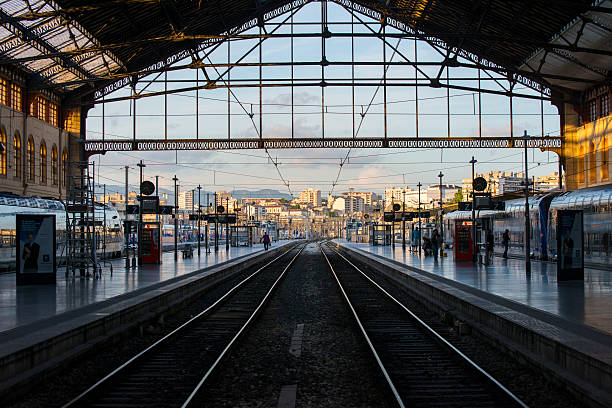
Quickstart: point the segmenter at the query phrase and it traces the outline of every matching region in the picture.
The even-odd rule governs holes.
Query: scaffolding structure
[[[66,276],[97,277],[101,275],[101,267],[96,258],[95,203],[94,170],[94,165],[85,161],[77,161],[70,164],[69,183],[66,204]]]

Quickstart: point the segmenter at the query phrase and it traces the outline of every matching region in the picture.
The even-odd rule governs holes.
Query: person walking
[[[432,233],[431,240],[432,252],[433,256],[436,261],[438,257],[438,254],[441,238],[439,233],[437,229],[434,229]]]
[[[503,234],[502,241],[502,243],[504,247],[503,258],[507,258],[508,257],[507,254],[510,240],[509,231],[510,230],[506,229]]]
[[[267,250],[268,250],[270,243],[270,238],[267,232],[265,232],[262,238],[262,241],[264,245],[264,249]]]

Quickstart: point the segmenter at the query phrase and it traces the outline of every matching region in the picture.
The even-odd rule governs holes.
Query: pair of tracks
[[[321,251],[351,310],[386,380],[398,406],[441,407],[527,407],[521,401],[458,350],[451,345],[344,256],[332,249],[321,246]],[[189,407],[194,405],[206,382],[232,347],[255,319],[269,299],[274,290],[306,246],[290,249],[247,276],[209,307],[126,362],[68,403],[63,407],[132,407],[136,406],[157,407]]]
[[[524,403],[480,367],[447,341],[375,281],[370,273],[366,273],[332,247],[321,245],[321,250],[342,293],[389,387],[398,406],[425,407],[527,407]]]
[[[195,405],[196,397],[208,379],[232,347],[254,320],[270,298],[272,293],[306,245],[299,248],[295,247],[278,256],[246,277],[210,306],[126,362],[69,402],[63,407],[189,407]]]

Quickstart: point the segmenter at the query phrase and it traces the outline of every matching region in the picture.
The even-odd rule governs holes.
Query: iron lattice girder
[[[386,62],[380,61],[340,61],[326,60],[325,62],[319,61],[298,61],[294,62],[278,61],[238,63],[205,63],[197,62],[178,66],[164,67],[147,71],[147,75],[189,69],[255,67],[304,66],[345,66],[349,65],[360,66],[411,66],[408,63],[399,61],[390,61]],[[459,67],[464,68],[481,69],[493,72],[501,75],[506,74],[505,70],[500,68],[487,66],[479,63],[452,62],[444,61],[419,61],[414,65],[419,66],[435,66],[443,68],[448,67],[455,68]],[[612,78],[603,81],[594,79],[572,77],[562,75],[530,72],[528,71],[517,71],[522,74],[529,75],[535,75],[543,79],[552,79],[582,83],[599,84],[605,83],[612,84]],[[124,78],[132,78],[135,76],[142,76],[144,72],[125,72],[99,77],[98,80],[110,80]],[[81,80],[77,81],[66,81],[64,85],[72,85],[90,83],[92,80]],[[477,76],[466,78],[451,77],[452,80],[477,80]],[[52,87],[51,85],[42,85],[34,86],[33,89],[44,89]],[[140,80],[139,82],[149,83],[150,82],[163,82],[166,80],[158,80],[154,81],[146,80]],[[481,78],[481,81],[496,80],[501,80],[501,78]],[[179,82],[176,80],[168,80],[168,83]],[[183,80],[180,82],[195,82],[192,80]],[[429,85],[425,82],[424,86]],[[437,79],[443,79],[443,77]]]
[[[292,34],[284,33],[271,34],[271,33],[254,34],[184,35],[174,34],[162,37],[136,40],[124,43],[109,44],[83,49],[76,49],[47,54],[15,58],[2,58],[6,62],[25,62],[54,57],[69,57],[97,52],[111,51],[129,46],[150,45],[154,46],[160,43],[171,42],[198,41],[210,40],[237,41],[276,38],[280,39],[289,38],[319,38],[323,35],[318,31],[317,33],[296,33]],[[548,43],[533,39],[500,37],[483,35],[478,35],[478,38],[503,43],[515,43],[528,44],[546,50],[562,50],[608,56],[612,56],[612,51],[608,50],[585,47],[569,44]],[[330,31],[324,35],[326,39],[351,37],[358,38],[371,38],[375,36],[370,33],[360,33],[338,32]],[[421,36],[402,33],[386,33],[385,36],[390,39],[395,38],[408,39],[422,39]],[[452,32],[449,33],[439,33],[442,37],[459,39],[468,38],[475,38],[477,34],[460,34]],[[329,25],[335,25],[340,23],[329,22]]]
[[[524,148],[524,140],[520,138],[502,137],[390,137],[386,138],[251,138],[229,139],[139,139],[135,141],[127,141],[123,139],[88,140],[82,142],[85,153],[89,156],[114,151],[162,151],[185,150],[232,150],[255,149],[345,148],[488,148]],[[528,142],[528,147],[553,150],[562,148],[562,138],[549,136],[541,137],[533,136]]]

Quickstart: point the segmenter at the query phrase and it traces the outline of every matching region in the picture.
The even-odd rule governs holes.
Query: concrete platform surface
[[[379,256],[446,278],[533,308],[553,314],[571,322],[586,325],[612,335],[612,271],[585,268],[585,282],[577,281],[558,282],[556,278],[556,267],[555,263],[532,261],[532,275],[528,278],[525,273],[524,260],[495,257],[491,265],[475,265],[469,261],[455,262],[450,251],[447,258],[438,258],[419,256],[407,248],[403,250],[400,243],[394,250],[391,246],[372,246],[368,244],[360,244],[337,240],[338,244]]]
[[[227,253],[224,245],[220,246],[219,251],[206,254],[203,246],[199,257],[195,248],[193,258],[183,259],[180,251],[178,262],[174,262],[174,252],[163,252],[162,265],[144,265],[140,267],[125,269],[125,258],[113,260],[113,273],[111,277],[109,268],[105,268],[101,279],[73,278],[66,278],[64,268],[58,269],[56,285],[36,285],[16,286],[14,273],[0,274],[0,333],[56,315],[90,305],[117,296],[202,269],[209,268],[221,263],[247,255],[263,251],[263,244],[257,244],[251,247],[231,247]],[[282,241],[272,246],[283,245],[292,241]]]

